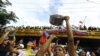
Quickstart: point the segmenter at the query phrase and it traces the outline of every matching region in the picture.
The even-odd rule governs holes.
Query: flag
[[[45,37],[48,38],[49,36],[48,32],[44,32]]]
[[[49,36],[50,35],[46,32],[43,32],[40,38],[39,42],[40,44],[44,44]]]

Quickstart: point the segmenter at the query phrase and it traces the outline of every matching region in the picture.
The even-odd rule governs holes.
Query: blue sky
[[[70,21],[71,25],[77,25],[77,26],[79,25],[79,21],[85,21],[83,22],[87,25],[85,26],[93,26],[100,27],[100,21],[99,23],[100,19],[100,1],[98,0],[9,0],[12,4],[13,5],[6,8],[9,10],[14,11],[19,18],[20,18],[17,23],[13,23],[13,21],[10,25],[20,26],[23,25],[28,26],[26,25],[34,26],[38,26],[36,25],[41,26],[50,26],[49,20],[49,16],[52,14],[58,14],[66,16],[70,16]]]

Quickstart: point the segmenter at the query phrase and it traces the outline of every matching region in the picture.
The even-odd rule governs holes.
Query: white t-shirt
[[[18,56],[25,56],[25,50],[23,49],[19,49],[18,52]]]

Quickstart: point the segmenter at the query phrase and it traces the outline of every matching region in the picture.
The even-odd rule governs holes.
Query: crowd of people
[[[32,26],[34,27],[30,26],[25,26],[27,27],[24,26],[20,26],[16,28],[21,29],[39,29],[43,30],[50,29],[63,29],[67,27],[64,26],[58,26],[60,27],[52,26]],[[91,26],[87,27],[85,25],[83,26],[78,26],[80,27],[73,25],[72,24],[72,29],[73,27],[80,30],[93,30],[100,31],[100,27],[95,27]]]
[[[91,26],[87,27],[84,25],[83,27],[81,26],[79,27],[81,31],[82,30],[93,30],[100,31],[100,28],[99,27],[95,27]]]
[[[69,52],[68,51],[68,45],[64,45],[64,46],[61,44],[57,44],[52,42],[53,40],[57,38],[57,36],[52,34],[49,36],[48,37],[48,38],[44,44],[36,44],[38,43],[34,44],[34,41],[30,40],[26,43],[22,42],[25,40],[23,39],[18,40],[20,41],[16,41],[16,37],[17,38],[14,34],[12,37],[9,37],[9,33],[15,30],[10,29],[6,29],[6,31],[5,31],[1,34],[0,41],[0,56],[70,56]],[[78,44],[80,43],[79,39],[75,44],[75,48],[76,52],[75,53],[76,55],[74,56],[100,56],[100,48],[97,49],[97,51],[92,51],[81,49],[80,50]]]

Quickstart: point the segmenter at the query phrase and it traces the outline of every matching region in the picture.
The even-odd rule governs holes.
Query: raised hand
[[[54,34],[53,34],[49,36],[51,37],[49,38],[54,38],[52,39],[57,38]]]
[[[69,20],[69,16],[64,16],[64,19],[68,21]]]

